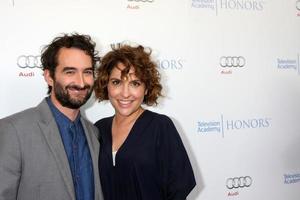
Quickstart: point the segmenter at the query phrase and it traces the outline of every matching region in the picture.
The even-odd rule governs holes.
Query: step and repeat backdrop
[[[136,43],[152,48],[153,52],[152,56],[158,64],[162,78],[164,98],[160,99],[158,106],[147,108],[170,116],[178,129],[190,157],[198,184],[187,199],[192,200],[225,200],[230,199],[253,200],[300,200],[300,15],[300,0],[121,0],[0,0],[0,22],[1,26],[0,39],[0,68],[1,72],[0,87],[0,119],[26,108],[35,106],[46,96],[47,86],[43,78],[40,66],[40,52],[43,46],[62,33],[78,32],[90,35],[96,42],[99,55],[103,56],[113,46],[123,42]],[[92,97],[81,111],[92,122],[114,114],[110,103],[98,103]]]

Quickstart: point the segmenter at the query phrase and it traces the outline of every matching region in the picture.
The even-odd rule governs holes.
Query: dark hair
[[[102,58],[100,67],[96,70],[96,79],[94,87],[95,95],[99,101],[108,100],[108,93],[107,86],[109,81],[109,77],[113,68],[117,66],[121,62],[125,67],[122,71],[122,77],[126,76],[132,66],[135,70],[135,74],[145,85],[147,92],[145,96],[143,101],[146,105],[150,105],[157,104],[157,100],[159,96],[162,96],[161,92],[162,86],[160,83],[160,75],[157,68],[157,64],[151,60],[150,56],[152,52],[150,48],[145,49],[144,47],[140,45],[136,47],[132,47],[128,45],[122,45],[115,47]]]
[[[96,62],[100,59],[97,57],[97,53],[98,53],[95,49],[96,44],[92,40],[90,36],[88,35],[82,35],[77,33],[73,33],[71,34],[64,34],[61,36],[54,38],[51,43],[43,48],[41,56],[42,69],[44,70],[46,69],[50,71],[50,75],[53,79],[54,78],[55,70],[58,64],[58,54],[60,49],[63,48],[76,48],[82,50],[88,55],[91,57],[92,61],[92,66],[94,70],[95,68]],[[48,93],[49,95],[53,87],[49,86],[48,85]]]

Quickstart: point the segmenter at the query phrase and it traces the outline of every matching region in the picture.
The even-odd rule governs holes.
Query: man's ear
[[[53,87],[53,81],[54,83],[52,76],[51,78],[50,71],[47,69],[45,69],[44,72],[44,78],[48,85],[52,87]]]

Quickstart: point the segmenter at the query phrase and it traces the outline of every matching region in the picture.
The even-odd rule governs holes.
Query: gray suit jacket
[[[0,120],[0,200],[58,200],[75,200],[75,192],[70,169],[67,157],[58,128],[46,100],[43,100],[37,107],[26,110]],[[95,200],[103,200],[99,177],[98,166],[99,144],[98,139],[98,131],[92,124],[85,119],[81,118],[82,125],[83,125],[93,162],[95,190]]]

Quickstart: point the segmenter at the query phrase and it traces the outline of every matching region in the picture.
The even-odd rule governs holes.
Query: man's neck
[[[79,112],[79,109],[73,109],[62,106],[58,100],[52,95],[51,94],[50,98],[54,106],[62,113],[72,121],[74,121],[76,118]]]

